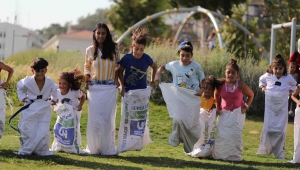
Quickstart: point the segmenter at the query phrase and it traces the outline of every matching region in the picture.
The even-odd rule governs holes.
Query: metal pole
[[[296,33],[296,18],[293,18],[292,20],[291,31],[291,35],[290,50],[290,57],[291,55],[295,50]]]
[[[14,52],[14,40],[15,34],[15,30],[13,30],[13,36],[12,49],[12,56]]]
[[[273,25],[272,23],[271,32],[271,38],[270,53],[270,58],[269,65],[272,61],[274,56],[275,50],[276,35],[276,29],[273,28],[274,23]]]

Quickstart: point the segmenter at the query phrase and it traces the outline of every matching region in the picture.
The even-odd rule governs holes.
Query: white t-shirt
[[[186,66],[182,65],[178,59],[177,61],[173,61],[166,64],[165,66],[166,70],[169,70],[172,74],[173,80],[173,84],[176,86],[193,90],[197,91],[199,88],[199,81],[200,81],[205,78],[204,72],[202,69],[201,65],[193,61],[188,65]]]
[[[283,91],[287,92],[290,90],[295,91],[295,90],[297,83],[293,77],[289,74],[288,74],[285,76],[281,76],[280,79],[276,79],[278,78],[274,75],[270,73],[266,73],[260,77],[259,82],[259,87],[262,86],[266,87],[266,91],[267,90],[275,92],[277,91],[279,92]]]
[[[83,97],[82,96],[82,94],[81,90],[74,91],[74,90],[69,89],[69,91],[66,95],[62,95],[60,89],[58,89],[57,92],[57,97],[59,101],[57,102],[64,104],[62,103],[67,103],[75,107],[77,107],[79,104],[80,103],[79,98]]]

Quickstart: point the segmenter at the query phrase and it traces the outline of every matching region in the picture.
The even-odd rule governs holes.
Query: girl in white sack
[[[0,77],[0,110],[0,138],[2,137],[5,127],[5,111],[6,107],[5,96],[5,88],[8,84],[12,76],[14,71],[11,67],[7,65],[2,62],[0,62],[0,74],[2,70],[6,71],[8,74],[6,78],[6,81],[2,81],[1,76]]]
[[[295,90],[297,82],[295,80],[290,74],[287,74],[287,67],[285,62],[280,53],[275,56],[275,57],[266,73],[261,76],[259,80],[259,86],[262,90],[265,95],[264,125],[260,139],[260,144],[258,149],[257,154],[263,154],[268,155],[273,153],[276,158],[280,159],[284,159],[285,147],[286,131],[288,120],[288,98],[291,93]]]
[[[57,105],[54,109],[57,114],[61,113],[60,111],[67,109],[70,110],[69,115],[58,115],[54,128],[54,140],[52,144],[52,151],[62,151],[72,153],[80,153],[81,138],[80,127],[80,122],[82,107],[86,99],[86,95],[80,89],[82,81],[84,81],[84,76],[81,72],[77,66],[73,71],[63,72],[59,75],[58,80],[57,101]]]
[[[300,163],[300,139],[299,141],[300,133],[300,100],[298,100],[299,96],[300,89],[300,85],[298,84],[295,91],[291,96],[292,100],[295,102],[297,106],[295,110],[294,121],[294,151],[293,160],[289,162],[294,163]]]
[[[85,151],[90,154],[113,155],[117,154],[115,146],[115,118],[116,114],[117,92],[117,87],[119,86],[118,77],[118,68],[119,54],[118,45],[113,40],[107,25],[104,23],[98,23],[93,30],[93,44],[86,49],[84,69],[84,74],[86,78],[86,84],[88,104],[88,108],[87,139],[87,146]]]
[[[238,79],[240,74],[238,65],[236,60],[232,59],[226,66],[225,73],[225,79],[220,80],[222,84],[216,88],[215,95],[218,118],[217,127],[218,131],[215,138],[214,144],[214,148],[211,156],[215,159],[219,159],[231,161],[242,161],[242,156],[241,156],[243,148],[242,137],[242,130],[244,125],[245,119],[245,115],[246,111],[249,107],[254,97],[253,91],[243,82]],[[246,101],[242,100],[245,95],[246,97]]]

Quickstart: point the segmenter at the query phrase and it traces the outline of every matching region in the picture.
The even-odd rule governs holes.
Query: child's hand
[[[155,87],[154,82],[150,82],[151,92],[155,89]]]
[[[204,88],[201,88],[193,95],[197,96],[201,96],[204,91]]]
[[[293,91],[291,90],[289,90],[289,95],[290,97],[293,93]]]
[[[161,83],[161,74],[162,73],[158,72],[155,74],[155,78],[154,81],[158,81],[156,82]]]
[[[79,108],[76,110],[81,111],[82,109],[82,104],[80,104],[76,107]]]
[[[221,114],[221,109],[219,108],[216,109],[216,114],[219,115]]]
[[[56,105],[57,101],[52,100],[51,102],[53,103],[50,105]]]
[[[1,88],[5,89],[4,88],[6,87],[7,83],[7,82],[5,82],[1,84],[0,87]]]
[[[245,105],[241,107],[241,110],[242,114],[245,114],[247,109],[249,108],[245,106]]]
[[[263,94],[264,92],[265,94],[266,87],[262,87],[261,89]]]
[[[121,92],[120,93],[122,97],[124,97],[125,89],[122,85],[121,90]]]
[[[119,79],[115,79],[114,82],[114,83],[116,86],[117,89],[120,85],[119,81],[117,80]]]

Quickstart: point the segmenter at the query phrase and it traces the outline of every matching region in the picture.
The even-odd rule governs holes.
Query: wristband
[[[244,103],[244,106],[247,108],[250,106],[246,103]]]

